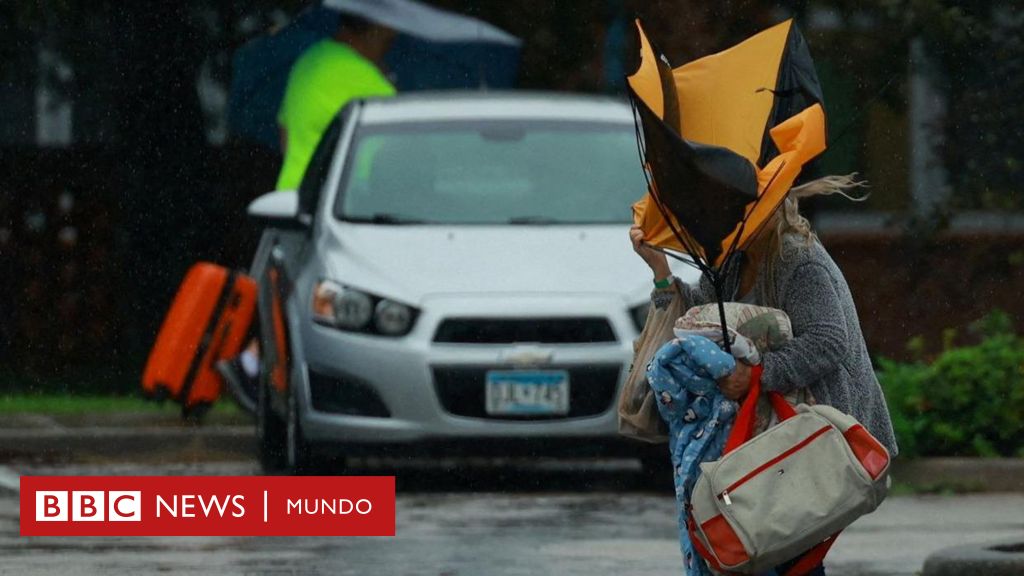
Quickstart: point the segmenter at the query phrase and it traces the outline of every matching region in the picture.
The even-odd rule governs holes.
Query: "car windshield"
[[[646,187],[638,159],[634,127],[629,123],[593,122],[454,121],[441,123],[414,123],[362,127],[356,134],[335,211],[338,219],[386,224],[420,223],[429,224],[563,224],[625,223],[631,220],[630,205],[642,196]]]

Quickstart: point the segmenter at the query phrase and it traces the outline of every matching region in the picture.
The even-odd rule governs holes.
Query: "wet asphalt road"
[[[364,466],[355,473],[397,473],[398,481],[397,536],[393,538],[19,538],[17,492],[10,487],[18,474],[142,474],[239,475],[256,473],[256,466],[250,462],[167,465],[137,464],[0,465],[0,574],[161,574],[274,575],[278,574],[397,575],[564,575],[681,574],[673,497],[642,489],[637,465],[630,461],[595,461],[580,463],[552,461],[537,463],[421,463],[415,466]],[[912,575],[919,570],[928,552],[950,545],[1024,538],[1024,495],[979,495],[963,497],[891,497],[875,514],[865,518],[846,531],[830,557],[829,573],[834,576]]]

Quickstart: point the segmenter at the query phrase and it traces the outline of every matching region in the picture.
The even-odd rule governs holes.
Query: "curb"
[[[256,455],[257,442],[254,425],[207,425],[203,426],[100,426],[0,429],[0,462],[19,460],[54,462],[102,460],[163,461],[205,461],[251,459]],[[927,491],[1000,492],[1024,492],[1024,459],[1002,458],[925,458],[908,460],[897,459],[893,464],[893,481]]]
[[[0,461],[20,460],[77,461],[96,459],[127,459],[144,460],[157,459],[214,460],[252,458],[256,452],[256,436],[254,426],[233,426],[173,427],[100,427],[0,430]]]
[[[924,489],[978,492],[1024,492],[1024,459],[1006,458],[925,458],[904,461],[897,459],[893,464],[892,476],[894,481]]]
[[[925,560],[922,576],[960,576],[966,574],[983,574],[989,576],[1018,576],[1024,572],[1024,542],[1007,542],[984,546],[958,546],[942,550],[931,555]]]

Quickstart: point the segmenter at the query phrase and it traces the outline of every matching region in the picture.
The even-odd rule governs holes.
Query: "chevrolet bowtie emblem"
[[[500,354],[500,359],[502,363],[518,366],[533,366],[547,364],[551,362],[553,358],[553,352],[549,350],[545,350],[533,347],[519,347]]]

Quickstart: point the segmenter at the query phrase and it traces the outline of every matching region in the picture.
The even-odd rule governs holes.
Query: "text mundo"
[[[346,515],[354,513],[362,515],[370,514],[372,510],[372,503],[366,499],[359,499],[355,501],[341,498],[327,499],[302,498],[293,500],[288,498],[287,505],[287,514],[326,515]]]

